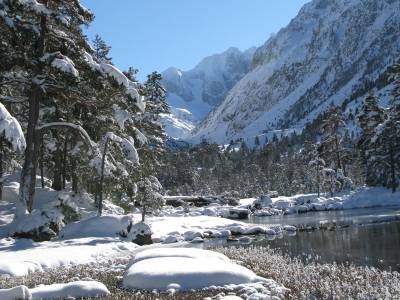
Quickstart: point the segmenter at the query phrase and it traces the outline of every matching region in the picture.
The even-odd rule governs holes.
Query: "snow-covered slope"
[[[167,133],[170,137],[177,138],[184,138],[194,127],[197,123],[205,118],[209,113],[213,109],[222,102],[229,91],[250,69],[255,48],[242,52],[236,48],[231,48],[224,52],[203,59],[194,69],[185,72],[175,68],[170,68],[162,73],[163,79],[162,83],[167,90],[167,100],[172,108],[172,114],[163,116],[162,120],[166,128]]]
[[[266,131],[289,128],[301,128],[326,109],[331,103],[340,104],[345,101],[350,102],[356,98],[369,92],[372,87],[382,82],[382,78],[378,79],[381,73],[400,56],[400,0],[314,0],[304,6],[287,27],[281,30],[256,51],[251,71],[233,87],[221,105],[208,116],[194,131],[192,139],[197,142],[203,138],[220,143],[228,142],[232,139],[251,137]]]

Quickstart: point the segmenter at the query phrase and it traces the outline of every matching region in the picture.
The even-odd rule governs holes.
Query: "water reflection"
[[[361,225],[354,225],[344,228],[337,228],[333,230],[316,230],[309,232],[286,233],[278,236],[259,235],[252,241],[252,245],[268,246],[275,249],[279,249],[293,257],[300,257],[304,260],[315,260],[322,263],[352,263],[356,265],[367,265],[387,270],[400,271],[400,221],[381,223],[373,223],[382,220],[396,220],[400,215],[400,208],[386,208],[384,209],[361,209],[345,211],[309,213],[301,215],[278,216],[258,218],[253,218],[248,222],[262,224],[285,224],[296,225],[300,224],[313,225],[324,223],[347,224],[359,224],[371,222],[371,224]],[[216,240],[206,241],[204,247],[227,245],[225,246],[247,246],[239,241],[231,242]]]
[[[282,239],[267,240],[255,242],[255,244],[262,245],[267,245],[272,248],[279,249],[292,256],[299,256],[306,260],[311,258],[322,263],[327,262],[334,262],[341,263],[350,262],[359,265],[368,265],[388,270],[400,271],[400,222],[352,226],[347,228],[341,228],[333,231],[323,230],[319,230],[311,232],[300,232],[295,236],[284,235]]]

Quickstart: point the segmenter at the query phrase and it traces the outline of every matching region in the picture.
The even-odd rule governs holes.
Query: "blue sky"
[[[112,48],[111,55],[115,64],[122,70],[132,66],[140,70],[139,79],[143,80],[148,74],[155,70],[161,72],[171,66],[177,67],[183,70],[191,69],[204,57],[221,52],[232,46],[237,47],[243,50],[255,46],[260,46],[274,33],[289,23],[299,10],[308,0],[81,0],[82,4],[95,14],[96,19],[85,32],[91,40],[98,33]]]

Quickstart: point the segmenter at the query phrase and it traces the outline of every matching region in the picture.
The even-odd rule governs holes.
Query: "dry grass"
[[[69,282],[80,279],[80,280],[91,279],[104,283],[111,292],[111,296],[99,297],[95,299],[114,300],[129,300],[136,299],[140,300],[171,299],[187,299],[185,300],[202,299],[205,297],[213,297],[222,291],[213,291],[185,292],[177,293],[173,295],[165,294],[157,294],[149,292],[124,290],[122,287],[122,279],[124,267],[128,264],[129,258],[115,261],[110,261],[107,263],[83,265],[65,268],[47,270],[46,272],[37,272],[25,277],[4,278],[0,277],[0,288],[9,288],[20,285],[25,285],[32,288],[40,284],[44,284],[48,285],[54,283]]]
[[[218,248],[214,250],[222,253],[246,266],[261,276],[273,279],[291,290],[288,299],[310,299],[311,295],[321,299],[400,299],[400,274],[396,272],[389,272],[367,267],[358,267],[351,265],[321,264],[310,262],[305,263],[298,259],[291,258],[267,247],[250,246],[245,248],[241,247]],[[83,280],[90,278],[104,283],[112,293],[110,296],[97,298],[111,300],[146,299],[201,299],[218,295],[222,291],[206,291],[178,293],[172,295],[138,291],[129,291],[122,288],[122,277],[124,268],[129,260],[128,258],[110,262],[49,270],[43,273],[35,273],[24,277],[8,278],[0,278],[0,288],[7,288],[22,284],[31,287],[41,284],[48,284],[73,281],[78,279]]]
[[[215,250],[220,252],[235,260],[239,259],[241,264],[251,269],[260,276],[273,279],[291,290],[290,299],[309,299],[311,295],[319,299],[400,299],[400,274],[397,272],[382,271],[374,268],[366,267],[359,267],[352,265],[324,264],[320,264],[313,262],[304,263],[299,259],[295,259],[267,247],[261,247],[254,246],[245,248],[241,247],[219,248]]]

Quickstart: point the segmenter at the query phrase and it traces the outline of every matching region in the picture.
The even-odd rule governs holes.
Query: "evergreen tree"
[[[382,168],[382,166],[377,165],[374,160],[374,157],[377,155],[376,150],[371,141],[376,129],[378,125],[382,123],[384,118],[384,114],[383,109],[379,105],[377,96],[369,95],[365,100],[363,107],[361,111],[358,116],[358,122],[360,127],[362,131],[357,144],[361,154],[361,159],[364,166],[364,172],[365,181],[367,185],[377,185],[377,177],[378,169]]]
[[[107,45],[103,39],[98,35],[96,34],[95,38],[93,41],[94,55],[99,62],[102,62],[109,63],[113,60],[109,57],[109,53],[111,49],[111,47]]]

